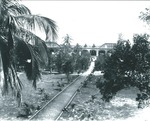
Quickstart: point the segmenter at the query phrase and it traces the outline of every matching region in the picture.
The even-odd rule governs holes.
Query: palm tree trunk
[[[0,0],[0,17],[1,19],[1,14],[2,4],[2,0]]]
[[[1,90],[4,84],[5,78],[4,77],[4,73],[3,64],[1,52],[0,50],[0,84]]]

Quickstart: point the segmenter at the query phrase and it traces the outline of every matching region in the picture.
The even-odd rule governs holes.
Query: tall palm
[[[64,41],[62,45],[62,49],[64,52],[65,53],[71,53],[72,51],[71,40],[74,40],[70,37],[71,36],[67,34],[63,37]]]
[[[46,40],[50,40],[51,41],[57,38],[57,27],[54,21],[48,18],[31,14],[30,10],[25,6],[20,4],[15,0],[16,1],[8,0],[0,0],[0,85],[2,92],[3,95],[9,93],[7,92],[11,89],[14,95],[18,98],[20,98],[20,93],[22,88],[22,84],[19,78],[18,78],[16,66],[16,59],[19,64],[23,66],[28,79],[32,81],[33,85],[36,89],[36,81],[39,77],[40,79],[39,63],[44,62],[47,66],[48,62],[48,59],[46,46],[43,40],[36,36],[33,32],[34,30],[38,28],[45,32],[46,36]]]
[[[64,39],[64,43],[62,44],[66,45],[70,45],[72,38],[71,39],[70,35],[66,34],[63,38]]]

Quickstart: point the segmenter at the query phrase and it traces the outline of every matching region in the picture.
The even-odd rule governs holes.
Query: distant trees
[[[92,46],[92,47],[96,47],[94,43]]]
[[[145,8],[145,11],[140,12],[140,17],[139,15],[140,20],[141,20],[146,23],[148,24],[146,25],[150,25],[150,8]]]
[[[85,44],[84,47],[87,47],[87,44]]]
[[[59,73],[65,73],[69,81],[69,74],[72,73],[73,73],[73,62],[72,51],[72,47],[70,43],[71,38],[70,37],[68,34],[64,37],[64,42],[61,46],[59,51],[57,52],[56,57],[56,61],[55,59],[56,63],[56,66]]]
[[[112,52],[111,56],[109,56],[105,59],[104,66],[104,74],[103,79],[99,78],[97,82],[97,87],[99,88],[102,95],[102,99],[105,101],[110,101],[111,98],[119,91],[125,88],[131,87],[135,87],[139,89],[140,93],[138,94],[136,100],[140,102],[139,103],[138,107],[141,108],[143,104],[144,101],[150,99],[150,48],[149,35],[147,34],[140,35],[136,34],[133,37],[133,45],[131,45],[129,41],[125,40],[122,39],[122,34],[119,35],[119,40],[116,46]],[[146,8],[145,11],[140,14],[139,18],[145,22],[149,25],[150,23],[150,9]]]
[[[66,73],[68,75],[70,73],[76,72],[80,72],[84,70],[88,69],[90,61],[90,54],[91,53],[82,51],[82,47],[78,44],[75,45],[77,46],[72,47],[70,43],[70,41],[68,41],[64,40],[64,42],[61,46],[60,50],[57,52],[56,57],[55,64],[59,73]],[[67,34],[65,38],[64,36],[64,39],[69,38],[71,37],[68,35]]]
[[[75,47],[73,49],[73,53],[72,54],[74,62],[74,70],[80,72],[81,70],[80,58],[81,56],[82,47],[77,43]]]
[[[72,38],[71,39],[70,35],[67,34],[63,37],[64,41],[63,45],[67,45],[70,46]]]
[[[112,53],[112,55],[107,57],[105,62],[104,65],[104,78],[103,80],[99,79],[97,82],[97,87],[99,88],[102,95],[103,96],[102,99],[106,101],[110,101],[110,100],[116,93],[122,89],[130,87],[136,87],[141,91],[140,98],[144,100],[150,96],[150,70],[150,54],[149,43],[148,41],[149,35],[146,34],[142,35],[134,35],[133,39],[133,43],[132,47],[129,41],[118,41],[118,42]],[[142,95],[144,91],[146,93],[146,97],[144,98],[143,99]]]
[[[90,62],[91,54],[87,51],[82,51],[81,54],[79,62],[81,64],[80,68],[82,69],[80,70],[84,70],[88,69]]]
[[[94,70],[99,71],[100,71],[104,70],[104,66],[105,60],[107,57],[108,56],[104,54],[100,54],[97,58],[97,60],[95,62],[95,66]]]

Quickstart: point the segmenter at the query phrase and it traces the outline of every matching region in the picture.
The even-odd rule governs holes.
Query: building
[[[93,56],[97,56],[101,54],[103,54],[110,53],[113,48],[116,44],[117,43],[104,43],[103,45],[99,46],[86,46],[82,47],[82,51],[86,51],[91,52],[89,53]]]
[[[93,44],[93,46],[89,46],[85,45],[87,46],[82,46],[81,50],[82,48],[82,52],[80,53],[87,52],[88,51],[91,55],[92,56],[100,56],[98,55],[103,54],[110,53],[113,48],[116,44],[117,43],[104,43],[103,45],[99,46],[97,46]],[[54,52],[54,51],[59,49],[61,45],[56,44],[58,43],[52,42],[46,42],[47,47],[53,52]]]

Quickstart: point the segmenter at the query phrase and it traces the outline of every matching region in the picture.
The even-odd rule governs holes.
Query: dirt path
[[[30,119],[33,120],[39,120],[39,121],[43,120],[47,120],[52,121],[56,119],[59,115],[63,109],[67,104],[68,102],[80,86],[83,81],[85,81],[86,77],[91,73],[94,67],[94,62],[91,62],[91,64],[89,68],[86,72],[79,76],[77,80],[67,88],[58,96],[51,102],[46,104],[47,105],[36,114],[38,115],[36,115],[32,118]]]

